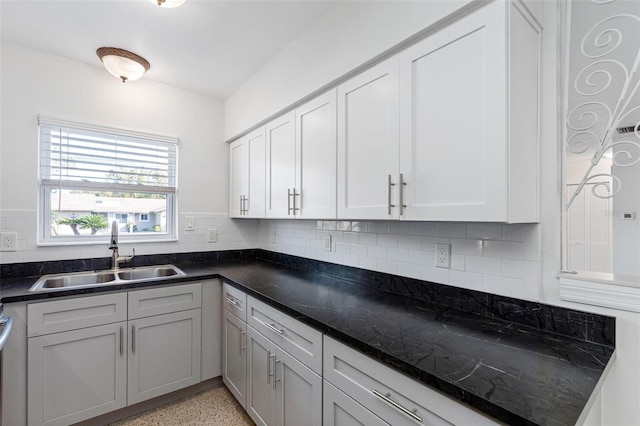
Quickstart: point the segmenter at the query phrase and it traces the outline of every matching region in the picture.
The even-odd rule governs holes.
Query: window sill
[[[560,286],[560,296],[562,300],[578,303],[616,309],[633,312],[640,312],[640,277],[617,275],[609,273],[580,272],[576,274],[562,273],[557,274]]]
[[[37,247],[50,247],[73,246],[85,246],[90,245],[97,246],[104,245],[106,248],[109,244],[109,240],[86,240],[82,241],[74,240],[63,240],[65,241],[45,242],[37,242]],[[152,239],[148,238],[132,239],[125,239],[120,236],[119,243],[122,246],[127,246],[133,244],[160,243],[174,243],[179,241],[178,238],[169,236],[170,237]]]

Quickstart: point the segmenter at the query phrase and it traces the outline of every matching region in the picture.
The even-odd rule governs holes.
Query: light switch
[[[194,217],[185,217],[185,231],[194,231],[195,229],[195,221]]]

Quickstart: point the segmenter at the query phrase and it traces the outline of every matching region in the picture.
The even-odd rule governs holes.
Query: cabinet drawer
[[[247,314],[246,315],[247,296],[244,292],[229,285],[225,283],[223,287],[223,302],[224,308],[235,315],[239,318],[246,322]]]
[[[324,335],[324,378],[389,424],[398,425],[413,425],[417,424],[438,425],[497,425],[497,422],[436,391],[431,389],[376,361]]]
[[[111,294],[68,299],[28,304],[27,309],[28,333],[29,337],[107,324],[127,320],[127,297],[126,293]]]
[[[323,384],[323,426],[388,426],[390,425],[378,417],[328,382],[324,379]]]
[[[195,283],[193,284],[186,284],[167,287],[155,288],[129,292],[128,300],[129,314],[129,319],[133,319],[192,309],[201,308],[201,283]]]
[[[249,295],[247,301],[248,310],[247,323],[318,374],[322,376],[322,333],[257,300]]]

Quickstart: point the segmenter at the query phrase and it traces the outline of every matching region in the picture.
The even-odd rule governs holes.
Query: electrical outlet
[[[450,244],[440,243],[435,244],[435,266],[442,268],[450,268],[450,264],[451,250]]]
[[[331,251],[332,245],[332,238],[331,234],[327,234],[324,238],[324,247],[326,251]]]
[[[270,238],[270,242],[273,244],[277,243],[276,242],[276,238],[277,234],[276,229],[272,229],[274,230],[271,230]]]
[[[217,242],[217,229],[208,229],[208,241],[209,243],[213,243]]]
[[[0,233],[0,251],[16,251],[17,239],[17,233],[9,232],[5,233]]]

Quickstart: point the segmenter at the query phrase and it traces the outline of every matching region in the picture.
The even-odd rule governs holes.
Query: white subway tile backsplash
[[[519,260],[502,259],[502,276],[506,277],[522,279],[524,276],[524,265],[523,267],[524,262]]]
[[[439,222],[436,226],[436,236],[440,237],[459,238],[465,238],[466,234],[466,225],[463,223],[459,223]]]
[[[367,245],[359,244],[351,244],[351,248],[350,253],[355,255],[362,256],[367,256],[368,251],[368,247]]]
[[[135,244],[136,252],[142,254],[257,248],[425,280],[534,300],[538,300],[541,275],[540,225],[384,221],[284,220],[231,219],[224,214],[182,212],[179,216],[179,242],[155,244]],[[18,252],[0,252],[0,263],[8,263],[109,256],[108,250],[103,245],[71,247],[37,247],[36,242],[36,211],[0,211],[0,230],[19,233]],[[435,243],[451,243],[451,269],[435,268]],[[218,243],[206,243],[206,230],[212,227],[218,229]],[[195,217],[196,230],[185,233],[183,225],[185,216]],[[333,240],[332,251],[325,251],[324,238],[330,234]],[[276,243],[271,243],[272,230],[276,230]]]
[[[424,236],[436,236],[436,223],[432,222],[411,222],[410,225],[410,231],[411,235]]]
[[[351,253],[351,244],[344,242],[336,242],[335,244],[335,248],[336,252],[343,253]]]
[[[378,235],[373,233],[364,233],[359,235],[359,243],[365,245],[377,245],[377,239]]]
[[[500,276],[502,272],[501,260],[502,259],[471,256],[466,256],[465,261],[465,267],[466,271],[471,272]]]
[[[377,262],[376,270],[380,272],[397,275],[398,269],[398,262],[392,261],[390,260],[378,259]]]
[[[483,285],[483,278],[482,274],[461,271],[455,270],[450,270],[450,284],[455,285],[453,286],[461,287],[473,290],[482,291]]]
[[[466,268],[466,260],[465,256],[456,254],[452,254],[451,257],[451,269],[454,270],[464,271]],[[435,259],[434,257],[434,261],[435,263]]]
[[[523,280],[517,279],[494,276],[487,275],[483,275],[483,291],[495,294],[519,298],[524,297],[524,284]]]
[[[503,240],[503,224],[499,223],[470,223],[466,225],[466,238],[474,239]]]
[[[485,257],[489,257],[513,259],[523,259],[523,244],[517,242],[507,241],[483,241],[483,254]]]
[[[421,279],[421,266],[416,264],[400,262],[398,264],[398,275],[416,279]]]
[[[397,247],[398,245],[398,236],[396,235],[391,235],[379,234],[377,238],[377,243],[379,246],[390,247]]]
[[[398,222],[389,222],[389,234],[402,235],[409,235],[411,234],[411,230],[410,223],[406,222],[396,221]]]
[[[399,235],[398,238],[398,247],[401,248],[411,249],[418,250],[422,248],[422,237],[405,235]]]
[[[482,241],[473,239],[457,239],[453,238],[450,240],[451,246],[451,250],[452,254],[468,255],[475,256],[482,256],[482,247],[483,249]]]
[[[506,241],[511,241],[524,242],[525,235],[524,234],[524,225],[520,224],[505,224],[503,228],[503,239]]]
[[[377,260],[373,258],[365,257],[359,257],[358,262],[358,266],[359,268],[368,269],[374,271],[376,270],[377,266]]]
[[[369,222],[369,230],[368,232],[372,233],[381,234],[385,234],[389,233],[389,223],[385,221],[381,222],[373,221],[374,222]]]
[[[387,257],[387,249],[386,247],[374,246],[368,246],[367,249],[367,256],[372,258],[379,259],[386,259]]]
[[[422,271],[421,278],[424,280],[430,281],[443,284],[449,284],[450,280],[450,270],[445,268],[437,268],[433,266],[423,266]]]
[[[387,249],[387,259],[402,262],[407,262],[409,259],[408,249],[403,249],[391,247]]]

